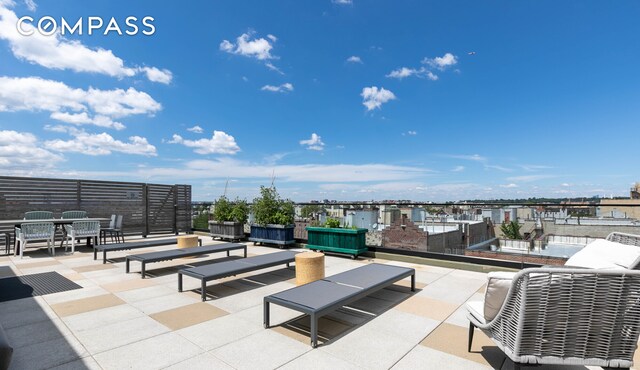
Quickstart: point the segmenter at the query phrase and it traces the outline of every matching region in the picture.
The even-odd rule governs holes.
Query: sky
[[[156,1],[0,0],[0,171],[1,175],[88,179],[193,185],[193,200],[214,200],[223,194],[252,200],[261,185],[275,184],[281,195],[296,201],[409,199],[419,201],[553,197],[628,196],[631,185],[640,180],[638,153],[640,134],[640,3],[633,1],[387,1],[369,0],[160,2]]]

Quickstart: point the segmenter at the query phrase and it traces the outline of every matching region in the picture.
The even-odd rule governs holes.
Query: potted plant
[[[269,187],[261,186],[260,190],[261,196],[254,199],[251,209],[254,216],[254,224],[251,225],[251,231],[249,240],[254,242],[254,245],[258,243],[278,244],[282,249],[285,245],[295,244],[294,235],[294,203],[287,199],[282,199],[274,186]]]
[[[368,230],[364,228],[347,227],[343,228],[340,227],[340,221],[332,218],[328,218],[325,223],[324,227],[306,227],[308,234],[308,243],[306,247],[308,249],[325,251],[348,254],[353,259],[357,258],[359,254],[367,252],[366,241],[366,234]]]
[[[222,239],[239,240],[244,239],[244,225],[247,221],[249,209],[247,202],[238,198],[232,202],[223,195],[216,201],[213,216],[213,220],[209,221],[210,235],[214,238],[218,237]]]

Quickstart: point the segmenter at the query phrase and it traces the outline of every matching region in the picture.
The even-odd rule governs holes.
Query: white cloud
[[[370,111],[376,109],[376,108],[381,109],[381,105],[391,100],[395,100],[396,96],[389,90],[382,88],[379,89],[375,86],[363,88],[361,95],[363,98],[363,103],[369,112]]]
[[[116,152],[148,156],[157,156],[156,148],[148,142],[146,138],[138,136],[130,136],[128,142],[121,141],[116,139],[107,133],[95,134],[88,133],[82,130],[69,127],[65,130],[74,138],[70,140],[64,140],[58,139],[46,141],[43,145],[48,149],[60,152],[75,152],[93,156],[102,155],[107,155]],[[49,128],[52,131],[62,131],[63,128],[54,126]]]
[[[438,76],[434,74],[430,71],[423,67],[419,69],[403,67],[392,71],[385,77],[392,78],[403,79],[412,76],[414,76],[422,78],[426,78],[433,81],[438,80]]]
[[[352,63],[358,63],[362,64],[363,63],[360,57],[358,56],[351,56],[345,61]]]
[[[517,184],[513,183],[508,183],[510,184],[500,185],[501,188],[517,188],[518,186]]]
[[[530,182],[551,178],[555,177],[557,176],[549,175],[526,175],[522,176],[515,176],[506,178],[507,181],[520,182]]]
[[[7,170],[12,169],[32,170],[36,168],[52,168],[54,164],[63,160],[63,157],[40,147],[36,136],[27,132],[19,132],[11,130],[0,130],[0,168]]]
[[[310,139],[299,141],[300,145],[306,146],[308,150],[322,151],[324,149],[324,145],[325,145],[320,136],[315,133],[312,133]]]
[[[159,69],[155,67],[143,67],[139,69],[139,70],[144,72],[149,80],[153,82],[157,82],[165,84],[170,84],[172,80],[173,76],[172,72],[167,69]]]
[[[35,0],[25,0],[25,5],[27,6],[28,10],[33,12],[36,11],[37,7],[37,4],[33,1]]]
[[[240,149],[236,142],[234,137],[222,131],[214,131],[211,139],[186,140],[179,135],[174,134],[172,138],[168,143],[175,144],[181,144],[191,148],[195,148],[194,152],[200,154],[227,154],[232,155],[237,153]]]
[[[283,72],[276,66],[270,62],[266,62],[265,65],[267,68],[278,73],[282,75],[284,75],[284,72]]]
[[[200,134],[204,132],[203,128],[198,125],[196,125],[190,128],[187,128],[187,132],[188,131]]]
[[[69,40],[57,33],[50,36],[41,35],[32,24],[23,23],[22,27],[25,32],[34,32],[29,36],[24,36],[18,33],[16,26],[19,17],[7,7],[13,6],[13,2],[0,2],[0,38],[8,41],[12,52],[15,57],[50,69],[67,70],[82,72],[97,73],[119,78],[133,76],[140,72],[146,72],[148,78],[152,81],[166,83],[166,76],[171,74],[166,70],[161,71],[154,67],[151,73],[145,68],[126,67],[122,59],[114,55],[111,50],[100,48],[89,48],[77,40]],[[31,1],[27,1],[27,6],[36,5]],[[163,76],[159,78],[157,71],[162,72]]]
[[[457,166],[455,167],[450,171],[455,172],[461,172],[465,170],[465,167],[463,166]]]
[[[493,169],[504,172],[510,172],[514,171],[512,169],[497,165],[493,165],[485,164],[485,168],[488,169]]]
[[[453,158],[458,159],[474,161],[481,162],[486,162],[488,158],[478,155],[480,154],[474,154],[472,155],[445,155],[445,157]]]
[[[125,128],[121,123],[111,120],[132,115],[141,114],[153,115],[162,108],[161,104],[144,92],[139,91],[133,88],[108,90],[72,88],[61,82],[33,77],[18,78],[8,77],[0,77],[0,111],[47,111],[51,112],[51,118],[57,120],[78,125],[85,124],[90,124],[118,129]]]
[[[269,40],[262,38],[257,38],[251,39],[252,33],[245,33],[237,37],[235,44],[227,40],[223,40],[220,45],[220,50],[229,53],[255,58],[259,60],[277,59],[278,58],[270,54],[273,47],[271,42],[275,42],[278,39],[272,35],[266,36]]]
[[[411,136],[413,136],[417,135],[417,131],[414,131],[411,130],[407,131],[407,134]]]
[[[443,57],[428,58],[424,58],[422,63],[438,69],[441,70],[447,69],[446,68],[457,64],[458,60],[456,56],[450,53],[446,53]]]
[[[266,85],[261,88],[262,91],[279,92],[290,92],[294,90],[293,84],[289,83],[285,83],[278,86],[268,85]]]
[[[277,37],[271,34],[268,34],[267,37],[268,38],[273,42],[276,42],[277,41]]]
[[[333,3],[343,5],[347,5],[352,4],[353,1],[351,0],[332,0]]]

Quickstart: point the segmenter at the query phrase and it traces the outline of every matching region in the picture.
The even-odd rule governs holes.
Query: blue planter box
[[[282,248],[286,245],[295,244],[294,233],[295,225],[269,225],[263,226],[255,225],[251,225],[251,229],[249,241],[254,242],[254,245],[258,243],[276,244]]]

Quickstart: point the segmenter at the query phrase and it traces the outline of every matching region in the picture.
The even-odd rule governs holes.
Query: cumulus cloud
[[[36,11],[37,7],[37,4],[33,1],[35,0],[25,0],[25,5],[27,6],[28,10],[33,12]]]
[[[0,130],[0,168],[6,169],[14,169],[27,168],[31,169],[38,168],[52,168],[54,164],[63,160],[63,157],[40,147],[37,137],[31,133],[25,132],[19,132],[11,130]]]
[[[237,153],[240,149],[236,142],[234,137],[222,131],[214,131],[211,139],[187,140],[176,134],[173,135],[172,140],[167,142],[171,144],[181,144],[188,147],[195,148],[193,152],[200,154],[227,154],[232,155]]]
[[[149,156],[157,156],[156,148],[148,142],[146,138],[138,136],[130,136],[127,142],[121,141],[106,133],[94,134],[88,133],[82,130],[71,127],[66,127],[55,126],[48,129],[56,132],[65,131],[74,138],[67,140],[58,139],[45,141],[44,146],[48,149],[60,152],[75,152],[93,156],[104,155],[108,155],[113,152]]]
[[[421,78],[426,78],[433,81],[437,81],[439,77],[424,67],[418,69],[412,68],[402,67],[392,71],[385,76],[391,78],[403,79],[408,77],[415,76]]]
[[[457,64],[458,60],[456,56],[450,53],[446,53],[443,57],[427,58],[423,58],[422,63],[438,69],[443,70],[456,64]]]
[[[320,136],[315,133],[312,133],[310,139],[299,141],[300,145],[306,146],[308,150],[322,151],[324,149],[324,145],[325,145]]]
[[[124,125],[112,120],[138,114],[153,115],[163,107],[156,101],[146,93],[132,88],[124,89],[103,90],[92,88],[86,90],[70,87],[62,82],[42,79],[37,77],[16,78],[12,77],[0,77],[0,112],[5,111],[11,112],[20,111],[50,111],[52,119],[78,125],[88,124],[117,129],[123,129]]]
[[[461,172],[465,170],[465,167],[463,166],[457,166],[455,167],[450,171],[455,172]]]
[[[266,85],[261,88],[262,91],[279,92],[283,93],[286,92],[290,92],[294,90],[293,84],[289,83],[285,83],[277,86],[271,85]]]
[[[505,188],[517,188],[518,186],[518,185],[514,183],[510,183],[508,184],[500,185],[500,187]]]
[[[352,4],[353,1],[351,0],[332,0],[333,3],[343,5],[347,5]]]
[[[363,63],[360,57],[358,56],[351,56],[345,61],[352,63],[358,63],[362,64]]]
[[[268,40],[264,38],[251,38],[254,33],[244,33],[236,38],[236,43],[233,43],[225,39],[219,44],[220,50],[232,54],[241,55],[261,60],[275,59],[278,58],[270,54],[273,47],[272,43],[278,39],[272,35],[267,36]]]
[[[26,37],[18,33],[16,26],[18,18],[10,8],[14,2],[0,2],[0,38],[9,42],[10,48],[15,57],[50,69],[67,70],[82,72],[97,73],[119,78],[126,77],[131,77],[141,72],[145,72],[149,80],[156,82],[169,83],[171,74],[168,70],[160,70],[154,67],[139,68],[135,67],[127,67],[122,59],[118,57],[110,50],[99,48],[89,48],[77,40],[69,40],[57,33],[50,36],[41,35],[30,23],[22,23],[22,29],[26,32],[33,32],[31,36]],[[25,2],[30,9],[32,4],[35,8],[33,1]]]
[[[199,134],[204,132],[203,128],[198,125],[196,125],[190,128],[186,128],[188,129],[186,130],[194,133],[198,133]]]
[[[375,86],[363,88],[361,95],[363,98],[363,104],[367,109],[368,112],[377,108],[381,109],[381,105],[391,100],[395,100],[396,96],[389,90],[383,88],[377,89],[379,88]]]

